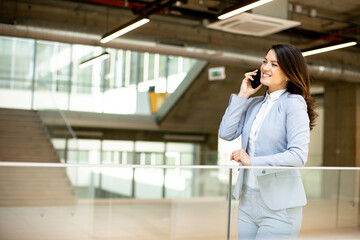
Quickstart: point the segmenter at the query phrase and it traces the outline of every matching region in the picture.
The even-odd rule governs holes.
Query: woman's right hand
[[[238,96],[245,97],[243,98],[248,98],[255,93],[261,88],[262,84],[260,84],[257,88],[253,89],[251,85],[251,81],[253,81],[253,76],[255,76],[258,70],[256,70],[247,74],[246,75],[242,82]]]

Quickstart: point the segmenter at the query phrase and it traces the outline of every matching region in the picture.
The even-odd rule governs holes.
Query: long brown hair
[[[274,50],[276,54],[278,63],[280,67],[283,71],[289,80],[287,87],[287,91],[292,94],[298,94],[302,96],[305,100],[307,105],[307,112],[309,117],[310,123],[310,129],[312,130],[315,125],[315,118],[317,117],[317,113],[315,111],[315,104],[316,100],[311,97],[310,90],[310,84],[311,86],[310,77],[306,61],[302,55],[301,51],[297,48],[293,46],[289,45],[277,44],[279,45],[273,45],[270,49]]]

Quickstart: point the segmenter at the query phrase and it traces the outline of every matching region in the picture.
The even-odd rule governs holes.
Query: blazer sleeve
[[[233,140],[240,136],[243,126],[245,118],[246,113],[246,109],[247,99],[239,96],[235,94],[232,94],[230,98],[229,104],[221,121],[218,133],[220,138],[229,141]]]
[[[310,133],[309,118],[307,112],[307,106],[305,100],[299,95],[289,95],[286,106],[286,133],[287,149],[283,152],[271,155],[263,156],[256,156],[251,159],[251,166],[292,166],[299,167],[304,166],[307,160],[308,154],[308,145],[310,141]]]

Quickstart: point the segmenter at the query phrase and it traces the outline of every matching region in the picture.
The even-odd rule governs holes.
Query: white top
[[[285,91],[286,93],[286,89],[282,89],[271,93],[271,94],[266,93],[266,95],[264,99],[261,107],[255,118],[251,128],[248,145],[247,148],[247,152],[251,159],[254,155],[255,151],[255,143],[257,139],[258,133],[266,116],[274,104]],[[258,182],[253,170],[254,169],[249,169],[246,171],[245,180],[245,184],[251,188],[255,189],[259,189]]]

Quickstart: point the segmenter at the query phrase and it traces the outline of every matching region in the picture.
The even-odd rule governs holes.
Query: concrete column
[[[325,85],[324,108],[325,113],[324,130],[324,151],[323,160],[324,166],[346,166],[350,167],[355,166],[360,166],[359,153],[357,153],[359,136],[360,115],[357,112],[360,106],[359,98],[359,84],[336,82]]]
[[[217,134],[208,134],[205,141],[200,144],[200,160],[199,165],[217,165]],[[219,187],[217,188],[219,181],[214,181],[212,174],[213,171],[208,169],[195,169],[194,171],[196,176],[196,180],[198,184],[198,192],[199,196],[204,196],[213,194],[214,189],[222,189]]]
[[[324,109],[325,113],[324,126],[324,138],[323,161],[323,166],[331,166],[360,167],[360,84],[356,83],[334,82],[325,84]],[[354,227],[359,226],[359,171],[348,170],[338,171],[331,170],[322,172],[322,196],[324,200],[334,206],[336,227]]]
[[[216,165],[217,163],[217,154],[218,142],[218,138],[217,134],[208,134],[207,137],[206,142],[202,143],[201,146],[201,157],[200,164],[203,165]]]

